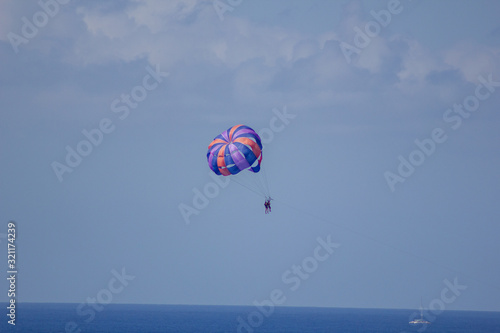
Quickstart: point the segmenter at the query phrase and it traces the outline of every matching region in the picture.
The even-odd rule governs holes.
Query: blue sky
[[[500,311],[499,221],[500,65],[499,1],[239,1],[222,2],[228,11],[218,13],[212,1],[59,1],[44,9],[36,2],[1,1],[0,7],[0,124],[1,160],[0,187],[1,241],[4,246],[8,220],[17,221],[18,302],[83,302],[106,288],[115,271],[124,271],[135,278],[112,299],[115,303],[202,304],[250,305],[269,298],[272,290],[283,290],[287,306],[417,308],[421,297],[426,308],[443,304],[448,309]],[[263,199],[233,181],[221,188],[210,175],[206,159],[206,147],[215,136],[239,122],[269,135],[264,145],[263,165],[274,201],[272,214],[264,215]],[[339,245],[323,262],[314,256],[319,239],[329,239]],[[193,200],[207,188],[216,189],[197,209]],[[198,212],[186,218],[181,212],[187,205]],[[447,282],[467,287],[453,293]],[[291,275],[301,284],[292,291]],[[346,44],[357,51],[345,54]],[[67,157],[73,151],[86,156]],[[0,264],[6,272],[6,259]],[[9,289],[5,280],[0,288]]]

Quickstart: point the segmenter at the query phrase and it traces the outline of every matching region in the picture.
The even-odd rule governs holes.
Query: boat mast
[[[421,296],[420,305],[420,310],[421,318],[423,321],[423,309],[422,302],[422,298]]]

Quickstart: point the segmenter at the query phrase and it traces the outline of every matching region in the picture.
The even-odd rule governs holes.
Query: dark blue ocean
[[[2,303],[3,312],[0,332],[44,333],[67,332],[104,332],[108,333],[119,332],[194,332],[198,333],[235,332],[285,332],[289,333],[328,332],[372,332],[397,333],[404,332],[477,333],[500,333],[500,312],[445,311],[441,313],[423,315],[432,323],[424,327],[408,325],[409,320],[415,310],[371,309],[322,308],[307,308],[293,307],[263,308],[235,306],[126,305],[108,304],[98,309],[82,308],[77,312],[78,304],[26,303],[17,305],[16,310],[15,326],[8,324],[7,303]]]

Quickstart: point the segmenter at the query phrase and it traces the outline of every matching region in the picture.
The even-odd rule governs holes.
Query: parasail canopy
[[[241,171],[246,169],[255,173],[260,171],[260,166],[262,159],[262,146],[260,136],[251,128],[244,125],[236,125],[223,132],[212,141],[208,147],[207,160],[212,171],[218,175],[228,176],[237,174]]]

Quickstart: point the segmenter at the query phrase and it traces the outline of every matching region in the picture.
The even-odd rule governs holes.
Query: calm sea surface
[[[194,332],[198,333],[235,332],[245,333],[252,332],[295,332],[299,333],[318,332],[372,332],[397,333],[404,332],[477,333],[500,333],[500,312],[484,312],[446,311],[436,315],[428,314],[425,318],[432,323],[425,327],[408,325],[414,310],[368,309],[322,308],[295,308],[291,307],[263,308],[235,306],[187,306],[165,305],[124,305],[110,304],[98,309],[87,307],[78,309],[79,304],[26,303],[17,305],[15,327],[8,324],[6,303],[2,303],[3,313],[0,325],[0,332],[34,332],[38,333],[51,332],[104,332],[108,333],[121,332]]]

